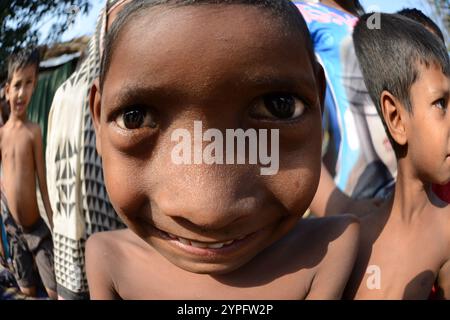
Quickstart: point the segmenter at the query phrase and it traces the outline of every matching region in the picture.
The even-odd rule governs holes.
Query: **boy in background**
[[[39,53],[35,50],[25,50],[11,55],[8,66],[8,79],[5,89],[6,97],[9,102],[11,113],[7,122],[0,130],[0,157],[2,168],[2,185],[4,196],[2,200],[2,214],[9,240],[15,275],[21,289],[26,295],[35,296],[38,278],[34,268],[35,263],[49,297],[56,298],[56,286],[53,265],[53,248],[51,232],[40,215],[37,202],[36,189],[36,176],[38,181],[49,223],[52,229],[52,212],[49,201],[45,173],[42,136],[40,126],[27,120],[27,109],[37,82],[39,62]]]
[[[371,28],[368,22],[372,14],[364,15],[356,25],[353,36],[356,52],[367,87],[382,120],[396,154],[398,171],[394,194],[380,209],[361,218],[361,232],[359,254],[345,294],[347,298],[364,299],[427,299],[435,283],[441,298],[450,298],[450,207],[432,192],[432,184],[444,184],[450,181],[450,115],[448,111],[450,96],[450,64],[448,55],[442,41],[417,22],[397,14],[377,13],[380,23],[380,28]]]

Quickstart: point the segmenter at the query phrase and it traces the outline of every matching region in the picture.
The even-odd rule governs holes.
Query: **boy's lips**
[[[17,103],[15,104],[15,108],[16,110],[20,110],[24,109],[25,105],[25,103],[24,103],[20,102],[22,103]]]
[[[225,246],[231,245],[233,242],[244,239],[247,236],[241,236],[235,239],[227,240],[229,241],[217,242],[203,242],[191,240],[179,237],[176,236],[169,233],[166,234],[171,238],[171,239],[176,240],[182,243],[182,244],[192,246],[197,248],[212,249],[219,249]]]
[[[199,256],[207,256],[211,257],[216,256],[220,256],[226,254],[230,254],[234,252],[243,246],[247,243],[258,234],[261,230],[251,233],[234,238],[226,241],[206,242],[183,238],[161,230],[155,227],[154,228],[158,234],[164,239],[175,245],[179,248],[191,254]]]

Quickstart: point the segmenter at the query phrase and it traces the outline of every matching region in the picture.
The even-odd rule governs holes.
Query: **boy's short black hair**
[[[336,2],[343,8],[349,12],[359,17],[360,16],[362,16],[365,12],[365,11],[359,0],[347,1],[346,0],[342,1],[337,0]]]
[[[445,40],[443,34],[441,30],[434,21],[424,14],[422,11],[415,8],[406,8],[396,12],[399,14],[415,21],[430,29],[441,39],[444,44]]]
[[[195,5],[242,5],[255,6],[270,11],[277,17],[286,24],[286,28],[292,28],[298,30],[307,35],[305,45],[311,60],[315,62],[315,58],[312,41],[306,23],[297,7],[290,0],[134,0],[127,4],[117,17],[107,35],[104,47],[105,47],[100,69],[100,87],[103,88],[103,84],[108,70],[110,66],[111,58],[115,49],[115,45],[121,31],[125,25],[129,23],[131,19],[137,17],[142,10],[161,5],[165,5],[173,7],[179,7]]]
[[[442,42],[428,30],[419,23],[398,14],[375,13],[380,19],[380,28],[374,28],[368,21],[374,13],[369,13],[362,16],[356,25],[353,34],[355,49],[361,68],[367,88],[372,99],[382,120],[388,136],[397,155],[398,155],[399,147],[392,138],[387,127],[382,114],[380,100],[382,92],[386,90],[400,100],[408,112],[413,113],[410,98],[410,89],[419,76],[419,68],[420,64],[428,67],[432,64],[436,64],[441,67],[444,74],[450,77],[450,65],[448,53]]]
[[[9,84],[12,80],[14,72],[25,67],[30,66],[35,66],[36,70],[36,75],[38,74],[40,59],[39,51],[33,48],[24,49],[19,51],[14,52],[8,59],[8,76],[7,81]]]

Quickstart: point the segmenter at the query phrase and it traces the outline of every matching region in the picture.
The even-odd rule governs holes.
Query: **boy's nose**
[[[205,232],[223,229],[236,223],[242,223],[252,216],[262,211],[265,197],[261,187],[257,187],[250,177],[224,176],[226,171],[212,169],[206,170],[201,166],[189,168],[186,172],[171,176],[172,181],[156,193],[153,198],[160,212],[176,220],[193,231],[201,231]]]
[[[24,88],[22,87],[20,87],[18,91],[18,98],[21,98],[19,99],[23,98],[24,92]]]

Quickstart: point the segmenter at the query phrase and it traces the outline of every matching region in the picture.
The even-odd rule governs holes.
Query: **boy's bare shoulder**
[[[360,225],[360,219],[353,215],[340,215],[319,219],[311,220],[310,235],[309,239],[313,239],[322,245],[328,245],[327,253],[330,258],[335,254],[339,255],[353,252],[355,255],[355,259],[359,247]],[[324,263],[325,263],[330,260],[331,259],[324,259]]]
[[[101,232],[95,233],[90,236],[87,241],[86,246],[86,250],[91,249],[91,250],[98,249],[110,251],[114,251],[116,254],[120,252],[121,249],[126,249],[127,247],[140,245],[140,240],[133,232],[128,229],[121,229],[123,230],[118,230]],[[119,250],[119,252],[116,251]]]
[[[100,256],[101,258],[107,264],[117,262],[123,265],[123,259],[127,259],[130,257],[142,256],[143,254],[150,255],[155,251],[145,241],[138,237],[135,233],[128,229],[123,229],[119,230],[100,232],[93,234],[88,238],[86,245],[86,256],[90,256],[91,260],[98,260]]]
[[[340,299],[353,267],[357,256],[359,243],[359,219],[350,215],[340,215],[323,218],[314,218],[302,219],[290,233],[274,245],[261,257],[264,261],[264,268],[281,271],[288,270],[289,274],[295,278],[290,282],[299,284],[304,293],[301,298],[312,299]]]
[[[351,215],[340,215],[331,217],[323,218],[307,219],[303,221],[303,229],[305,233],[299,240],[309,244],[311,247],[310,253],[312,257],[316,257],[317,262],[314,266],[315,272],[314,279],[312,283],[306,299],[340,299],[355,263],[358,252],[359,242],[359,219]]]
[[[86,245],[85,255],[86,263],[86,272],[89,284],[91,299],[114,299],[118,297],[114,283],[117,273],[121,273],[124,268],[124,263],[128,262],[130,255],[133,255],[135,241],[132,236],[131,231],[125,229],[123,230],[111,231],[95,233],[88,238]]]
[[[290,233],[274,245],[267,253],[278,261],[283,261],[283,263],[293,263],[305,267],[314,272],[330,262],[329,256],[340,256],[352,258],[352,252],[356,258],[359,241],[359,219],[351,215],[340,215],[323,218],[314,218],[302,219]],[[341,263],[342,259],[331,263],[337,264]]]
[[[27,127],[29,131],[30,131],[34,138],[40,137],[42,136],[42,132],[40,127],[39,124],[29,121],[26,124]]]
[[[360,223],[358,217],[351,215],[339,215],[323,218],[304,219],[299,227],[298,237],[299,237],[298,241],[307,244],[313,252],[312,253],[323,257],[318,267],[322,266],[330,261],[329,257],[342,254],[354,252],[356,257],[359,245]]]
[[[93,265],[97,268],[105,270],[109,270],[114,269],[128,261],[130,257],[136,256],[136,253],[144,250],[148,250],[149,246],[129,229],[124,229],[120,230],[100,232],[92,234],[87,240],[85,253],[88,266],[89,265]]]
[[[353,215],[338,215],[324,218],[316,218],[302,219],[298,226],[299,230],[295,235],[300,238],[296,240],[304,240],[308,239],[308,242],[313,241],[318,244],[323,243],[337,243],[335,244],[346,243],[355,239],[357,240],[359,235],[359,219]]]

